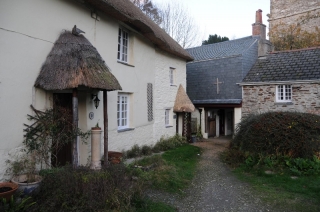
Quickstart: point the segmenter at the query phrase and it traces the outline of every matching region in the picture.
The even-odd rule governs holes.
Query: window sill
[[[129,131],[131,131],[135,129],[136,128],[126,128],[124,129],[118,129],[118,133]]]
[[[293,103],[291,102],[275,102],[275,105],[293,105]]]
[[[174,127],[171,125],[168,125],[164,127],[169,128]]]
[[[169,86],[178,87],[176,86],[178,85],[172,84]]]
[[[118,60],[117,62],[124,65],[131,67],[135,67],[135,66],[122,61],[120,61]]]

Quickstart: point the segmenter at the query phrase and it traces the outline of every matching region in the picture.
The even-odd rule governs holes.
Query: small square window
[[[291,85],[278,85],[276,91],[276,101],[279,102],[291,102],[292,100],[292,89]]]
[[[117,59],[122,62],[128,62],[128,50],[129,36],[128,32],[120,28],[119,27],[118,40],[118,50]]]

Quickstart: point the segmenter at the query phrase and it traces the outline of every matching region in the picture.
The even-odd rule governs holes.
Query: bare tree
[[[201,45],[202,40],[202,36],[199,36],[198,31],[198,27],[195,23],[188,10],[185,6],[178,2],[172,2],[160,5],[153,4],[151,0],[130,0],[139,8],[157,24],[163,29],[176,41],[184,48],[188,48],[193,46],[197,46]]]
[[[160,25],[162,21],[160,14],[160,9],[155,6],[152,2],[151,0],[130,0],[142,11],[152,20],[157,24]]]
[[[178,2],[172,1],[172,2],[159,6],[161,13],[161,17],[162,21],[160,27],[163,29],[175,40],[184,48],[187,48],[201,44],[201,38],[198,34],[198,27],[191,16],[188,10],[185,6]]]
[[[286,24],[282,22],[277,23],[272,25],[272,28],[270,28],[269,35],[271,42],[275,45],[275,50],[279,51],[293,49],[297,49],[316,46],[320,46],[320,29],[317,25],[311,29],[312,30],[308,29],[308,23],[313,20],[319,19],[320,12],[312,14],[308,13],[307,15],[302,16],[295,20],[293,24]]]

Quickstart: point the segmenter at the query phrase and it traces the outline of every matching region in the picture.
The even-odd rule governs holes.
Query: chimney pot
[[[254,24],[252,24],[252,35],[255,36],[259,35],[262,39],[266,39],[266,27],[262,22],[262,10],[260,9],[256,11],[256,19]]]
[[[264,23],[262,21],[262,10],[260,9],[256,11],[256,22],[254,23],[262,23],[260,24]]]

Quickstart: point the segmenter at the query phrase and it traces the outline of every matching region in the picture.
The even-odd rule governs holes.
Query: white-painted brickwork
[[[109,131],[108,135],[109,137],[109,147],[108,147],[110,151],[118,151],[127,150],[131,148],[132,146],[136,144],[140,146],[145,145],[152,145],[154,144],[153,133],[153,126],[151,123],[150,125],[142,126],[138,127],[133,130],[129,131],[120,132],[113,130],[114,131]],[[103,135],[102,137],[102,147],[103,145]]]
[[[243,86],[243,87],[242,117],[250,113],[262,113],[270,111],[291,111],[311,113],[320,115],[320,84],[293,84],[292,87],[292,103],[278,103],[275,101],[276,91],[276,85],[252,86]]]
[[[172,118],[174,114],[171,109],[170,120],[170,124],[174,127],[165,127],[165,108],[173,108],[178,88],[181,83],[186,90],[186,64],[184,60],[180,60],[176,58],[171,57],[163,52],[157,51],[156,59],[155,64],[155,77],[154,100],[154,118],[155,116],[154,125],[154,139],[159,140],[163,136],[173,136],[176,131],[175,124],[177,120]],[[170,67],[175,68],[175,86],[171,86],[170,83],[169,73]]]

